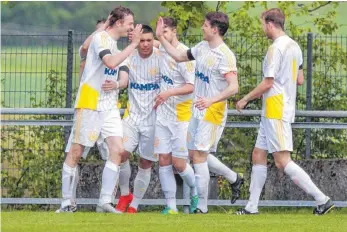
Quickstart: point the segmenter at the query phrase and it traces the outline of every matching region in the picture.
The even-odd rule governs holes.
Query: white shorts
[[[137,147],[138,148],[138,152],[141,158],[155,162],[158,161],[158,155],[154,153],[154,142],[155,126],[138,126],[134,125],[126,120],[123,120],[123,131],[124,129],[123,145],[125,150],[131,153],[135,151]]]
[[[89,151],[91,147],[93,147],[95,143],[99,137],[105,139],[108,137],[113,136],[123,137],[123,131],[121,119],[119,109],[114,109],[107,111],[97,111],[86,109],[75,109],[74,122],[67,146],[66,147],[65,152],[69,152],[72,143],[76,143],[85,146],[83,157],[85,158]]]
[[[187,139],[187,134],[188,130],[189,122],[179,122],[167,120],[157,120],[155,131],[154,153],[159,154],[165,154],[172,153],[173,157],[186,159],[188,158]]]
[[[224,126],[218,125],[217,125],[192,117],[189,123],[187,139],[187,145],[189,150],[196,150],[205,152],[209,153],[210,152],[216,152],[217,150],[218,143],[220,139],[224,129]]]
[[[263,150],[267,150],[270,153],[282,151],[293,151],[293,145],[292,134],[291,123],[276,119],[268,119],[262,116],[261,120],[255,147]]]

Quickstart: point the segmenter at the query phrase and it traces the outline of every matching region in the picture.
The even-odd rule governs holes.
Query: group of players
[[[155,41],[153,29],[146,25],[134,25],[134,15],[130,9],[123,7],[116,7],[110,14],[106,21],[97,24],[98,29],[86,39],[80,49],[82,75],[76,100],[74,122],[68,144],[66,148],[67,153],[62,172],[62,205],[56,212],[76,212],[76,188],[79,178],[78,163],[81,157],[86,155],[91,147],[97,142],[101,154],[106,161],[102,176],[102,183],[97,212],[123,213],[135,213],[149,185],[153,162],[159,161],[159,178],[167,204],[162,214],[177,214],[175,169],[184,181],[185,194],[190,194],[189,213],[207,213],[208,188],[210,177],[210,171],[223,176],[230,182],[232,189],[231,204],[240,197],[240,189],[244,181],[242,177],[227,167],[210,153],[216,152],[218,142],[225,126],[228,111],[227,100],[238,92],[236,57],[222,39],[229,27],[229,17],[221,12],[211,12],[206,15],[202,30],[204,40],[192,48],[188,48],[178,40],[175,19],[168,17],[158,18]],[[245,208],[239,210],[237,214],[257,214],[259,198],[266,179],[267,171],[267,154],[272,153],[277,167],[283,170],[300,187],[314,198],[317,204],[314,213],[320,215],[329,212],[334,206],[331,200],[318,189],[306,172],[291,160],[290,153],[293,149],[291,124],[295,116],[296,86],[303,84],[302,53],[297,43],[284,33],[284,13],[279,9],[275,8],[264,12],[261,16],[263,28],[266,36],[274,42],[269,48],[263,63],[263,81],[253,90],[236,103],[236,109],[240,111],[253,99],[263,97],[262,114],[258,136],[252,156],[253,163],[250,188],[250,198]],[[129,157],[136,149],[140,157],[133,193],[129,192],[129,181],[131,173]],[[121,120],[118,104],[119,89],[127,87],[128,101],[123,118]],[[117,42],[121,37],[128,37],[131,42],[123,51],[118,51]],[[118,182],[121,196],[115,208],[111,201]]]

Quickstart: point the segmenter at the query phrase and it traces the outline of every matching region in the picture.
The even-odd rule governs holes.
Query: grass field
[[[24,231],[29,232],[33,231],[37,232],[56,231],[77,231],[81,232],[88,231],[125,231],[138,232],[153,231],[157,232],[162,231],[168,232],[175,231],[187,232],[236,231],[248,232],[252,231],[263,232],[279,231],[283,232],[290,231],[322,231],[326,232],[331,231],[338,232],[347,231],[347,213],[340,210],[320,217],[312,215],[307,209],[294,212],[268,212],[260,215],[240,216],[229,213],[211,213],[207,215],[171,215],[165,216],[158,213],[140,213],[136,215],[122,215],[100,214],[89,212],[81,212],[73,214],[56,214],[53,212],[34,212],[22,211],[2,212],[2,224],[1,228],[3,232],[9,232]]]

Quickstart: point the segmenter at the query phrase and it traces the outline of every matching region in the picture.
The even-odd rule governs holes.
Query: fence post
[[[69,29],[68,34],[67,53],[67,61],[66,80],[66,98],[65,107],[67,108],[71,108],[72,104],[72,85],[73,65],[73,31]],[[64,127],[64,134],[65,144],[64,149],[66,147],[71,129],[71,126],[68,126]],[[67,120],[71,120],[71,116],[67,114],[66,119]]]
[[[313,59],[312,51],[313,45],[313,34],[308,32],[307,37],[307,59],[306,88],[306,110],[312,110],[312,79]],[[311,157],[311,129],[306,129],[305,132],[305,141],[306,139],[305,145],[306,143],[305,152],[305,158],[308,159]],[[306,122],[311,122],[311,118],[310,117],[306,117]]]

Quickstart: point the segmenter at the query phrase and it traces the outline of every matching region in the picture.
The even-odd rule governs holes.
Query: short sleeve
[[[236,58],[234,54],[228,47],[224,46],[220,48],[220,49],[223,55],[219,66],[219,72],[223,75],[224,75],[230,72],[237,72]]]
[[[196,62],[194,61],[188,61],[190,62],[178,63],[178,65],[180,73],[184,78],[186,83],[190,84],[194,84],[195,78],[195,66]]]
[[[278,71],[280,66],[281,58],[281,54],[280,50],[276,47],[274,46],[270,46],[267,52],[266,57],[264,63],[264,67],[263,74],[264,72],[264,77],[273,77],[274,79],[276,78],[276,74]]]
[[[94,35],[93,39],[95,51],[98,55],[101,58],[106,55],[111,55],[111,45],[108,39],[108,35],[107,33],[103,31],[104,32],[100,32]]]
[[[205,43],[204,41],[203,41],[199,43],[193,47],[189,49],[191,53],[191,54],[194,58],[196,61],[198,58],[199,54],[198,50],[199,52],[199,48],[200,50],[204,42]]]

